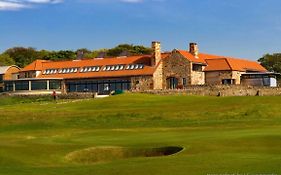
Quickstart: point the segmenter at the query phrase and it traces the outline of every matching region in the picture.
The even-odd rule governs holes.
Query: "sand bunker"
[[[94,147],[76,151],[70,153],[65,157],[67,161],[75,163],[82,163],[87,164],[101,162],[106,162],[121,159],[137,157],[150,157],[167,156],[175,154],[183,150],[183,147],[175,146],[165,146],[167,147],[149,148],[136,148],[114,147]]]

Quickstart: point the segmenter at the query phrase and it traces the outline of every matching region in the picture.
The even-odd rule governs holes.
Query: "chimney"
[[[80,60],[84,58],[84,52],[81,50],[80,49],[77,53],[77,55],[76,60]]]
[[[152,44],[152,52],[153,50],[151,61],[151,66],[155,66],[160,62],[161,58],[161,43],[157,41],[153,41]]]
[[[189,52],[193,55],[194,55],[195,58],[200,58],[198,57],[199,53],[199,49],[197,43],[190,43],[189,48]]]

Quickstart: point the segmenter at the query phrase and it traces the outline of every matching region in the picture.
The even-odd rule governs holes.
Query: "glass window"
[[[32,81],[31,84],[31,89],[34,90],[42,90],[47,89],[47,81]]]
[[[183,86],[186,86],[187,84],[186,78],[183,78]]]
[[[51,89],[60,89],[61,88],[60,83],[61,85],[61,82],[57,80],[50,80],[49,84],[50,82],[49,87]]]
[[[19,81],[15,83],[15,89],[18,90],[29,90],[29,82],[27,81]]]
[[[5,82],[5,91],[13,91],[13,82]]]
[[[203,70],[202,65],[197,64],[193,64],[192,66],[192,70],[195,71],[202,72]]]
[[[136,66],[135,64],[135,69],[138,69],[139,67],[138,63]]]

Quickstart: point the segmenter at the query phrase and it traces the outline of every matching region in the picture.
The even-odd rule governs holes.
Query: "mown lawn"
[[[109,175],[144,174],[175,175],[180,174],[184,175],[236,173],[245,174],[281,174],[281,97],[208,97],[186,96],[162,96],[139,94],[125,94],[103,99],[95,99],[76,101],[60,100],[56,103],[48,99],[0,98],[0,174],[7,175],[11,174],[24,175],[54,175],[58,174],[77,175]],[[68,162],[65,157],[71,152],[88,148],[103,147],[150,148],[168,146],[182,146],[184,150],[174,155],[163,157],[141,157],[121,159],[91,163]]]

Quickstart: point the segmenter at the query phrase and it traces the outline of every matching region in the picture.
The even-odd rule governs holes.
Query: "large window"
[[[5,91],[10,92],[8,91],[13,91],[13,82],[5,82]]]
[[[174,77],[171,77],[167,79],[167,88],[170,89],[176,89],[178,86],[178,79]]]
[[[222,84],[227,85],[235,84],[235,79],[223,79],[222,82]]]
[[[46,90],[47,88],[47,81],[32,81],[31,84],[31,89],[34,90]]]
[[[29,90],[29,82],[27,81],[17,81],[19,82],[15,82],[15,89],[18,90]]]
[[[70,81],[66,83],[68,93],[69,92],[103,92],[107,91],[124,90],[130,90],[131,86],[131,82],[128,80],[98,80],[100,81],[92,80],[88,80],[90,81],[85,80],[83,81]]]
[[[57,80],[50,80],[49,85],[49,89],[60,89],[61,87],[61,82]]]
[[[183,86],[186,87],[187,86],[187,82],[186,78],[181,79],[183,80]]]

